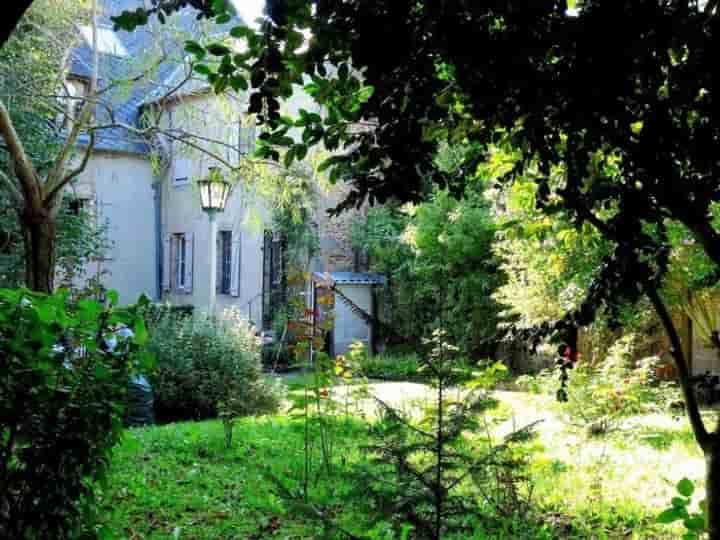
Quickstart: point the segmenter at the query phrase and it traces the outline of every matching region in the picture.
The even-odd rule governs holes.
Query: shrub
[[[419,358],[415,353],[401,355],[391,354],[381,354],[372,356],[365,354],[359,357],[359,371],[366,377],[387,380],[418,380],[423,378],[423,374]]]
[[[150,359],[141,349],[147,337],[144,321],[137,313],[137,308],[115,309],[89,299],[71,301],[67,290],[48,295],[21,290],[0,289],[0,487],[0,538],[75,538],[83,532],[92,533],[95,481],[102,477],[108,465],[112,447],[118,442],[122,429],[123,405],[130,378],[141,368],[148,368]],[[112,292],[107,295],[115,302],[118,296]]]
[[[261,344],[249,323],[241,318],[234,312],[228,312],[226,320],[203,315],[193,318],[181,317],[168,313],[159,318],[152,327],[150,345],[157,358],[157,367],[151,378],[155,393],[156,415],[160,421],[193,420],[216,417],[222,413],[224,418],[270,412],[278,408],[283,396],[280,383],[271,381],[263,375],[260,354]]]

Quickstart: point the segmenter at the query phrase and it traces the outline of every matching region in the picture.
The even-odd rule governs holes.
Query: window
[[[172,151],[173,155],[172,162],[171,182],[174,187],[186,186],[190,184],[190,178],[193,174],[196,168],[190,156],[184,153],[183,154],[184,146],[175,144]]]
[[[265,231],[263,249],[263,329],[267,330],[271,328],[273,318],[285,301],[286,289],[284,252],[286,245],[286,238],[277,232]]]
[[[232,231],[220,231],[217,238],[218,248],[218,267],[217,289],[220,294],[231,294],[232,270]]]
[[[79,216],[83,214],[88,208],[89,201],[87,199],[79,198],[73,198],[68,201],[68,212],[70,215]]]
[[[184,234],[173,234],[174,250],[174,266],[175,270],[174,275],[176,289],[180,289],[185,288],[185,281],[187,258],[185,236]]]
[[[191,231],[186,233],[168,233],[163,236],[161,275],[161,286],[163,291],[190,294],[193,290],[194,235]]]

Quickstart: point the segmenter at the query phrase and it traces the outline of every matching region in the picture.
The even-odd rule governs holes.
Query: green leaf
[[[362,103],[367,102],[372,96],[374,92],[374,86],[364,86],[358,91],[357,96],[358,100]]]
[[[155,365],[155,356],[149,352],[145,351],[140,354],[139,359],[139,366],[142,371],[146,372],[151,370]]]
[[[686,528],[692,531],[703,531],[706,526],[705,519],[702,517],[697,515],[684,520],[684,524]]]
[[[215,56],[224,56],[231,53],[231,50],[226,46],[218,43],[214,43],[207,46],[207,51],[211,54]]]
[[[115,306],[119,304],[119,296],[117,291],[113,290],[108,290],[110,291],[107,291],[106,295],[111,305]]]
[[[211,74],[212,72],[208,65],[202,64],[198,64],[194,65],[193,70],[198,73],[206,76]]]
[[[142,318],[138,318],[135,323],[134,328],[134,342],[139,345],[145,345],[148,341],[149,337],[145,322]]]
[[[636,135],[640,134],[643,128],[643,123],[642,121],[638,121],[631,124],[631,131]]]
[[[216,17],[215,22],[216,24],[220,25],[228,23],[231,19],[230,15],[226,13],[225,13]]]
[[[671,500],[671,504],[672,504],[674,508],[683,508],[687,506],[688,505],[690,501],[686,498],[680,497],[673,497]]]
[[[293,146],[295,141],[292,137],[286,136],[280,136],[282,137],[278,137],[276,141],[274,141],[277,145],[281,146],[292,147]]]
[[[97,379],[102,380],[106,380],[110,378],[111,372],[109,368],[105,365],[101,363],[97,363],[94,367],[94,374]]]
[[[298,161],[302,161],[306,156],[308,151],[308,147],[306,145],[302,144],[298,144],[294,146],[295,159]]]
[[[212,0],[212,10],[216,15],[220,15],[225,13],[228,11],[228,7],[227,0]]]
[[[249,39],[254,35],[254,31],[246,26],[238,26],[231,29],[229,33],[232,37],[240,39],[242,38]]]
[[[291,166],[294,159],[294,153],[295,147],[293,146],[289,148],[285,154],[283,162],[285,167],[285,168],[289,168]]]
[[[677,508],[668,508],[658,515],[657,520],[658,523],[668,524],[679,520],[684,518],[680,513]]]
[[[185,51],[196,56],[200,60],[204,58],[206,54],[205,49],[198,43],[194,41],[186,41],[185,46]]]
[[[248,85],[247,81],[243,76],[239,75],[233,75],[230,79],[230,86],[236,91],[244,91],[248,89]]]
[[[213,89],[216,94],[220,94],[226,90],[229,84],[229,79],[226,77],[218,77],[213,83]]]
[[[691,497],[694,491],[694,486],[693,482],[686,478],[683,478],[676,486],[677,491],[682,495],[686,497]]]

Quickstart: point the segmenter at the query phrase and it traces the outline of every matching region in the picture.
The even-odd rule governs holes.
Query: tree
[[[701,417],[680,340],[660,291],[669,264],[668,224],[679,223],[686,227],[716,266],[720,264],[720,232],[712,225],[712,209],[720,200],[720,124],[717,117],[718,68],[714,58],[720,38],[718,0],[640,0],[633,2],[584,1],[573,7],[560,0],[479,2],[473,0],[419,1],[378,0],[370,4],[337,0],[284,2],[272,0],[268,5],[269,17],[259,34],[247,28],[232,29],[231,34],[248,42],[249,53],[229,57],[228,66],[251,70],[251,109],[267,127],[260,154],[279,158],[278,146],[287,147],[286,161],[305,154],[308,145],[322,143],[328,150],[343,150],[325,162],[331,178],[352,180],[354,189],[343,206],[395,197],[415,201],[426,195],[426,178],[459,194],[463,188],[434,168],[431,160],[439,144],[449,140],[484,144],[501,142],[520,154],[506,178],[528,173],[537,186],[536,199],[547,214],[566,210],[578,228],[589,222],[612,246],[580,307],[553,325],[539,329],[544,333],[571,334],[572,328],[591,322],[599,306],[648,297],[668,333],[693,432],[706,456],[710,538],[720,540],[720,431],[707,428]],[[293,83],[302,85],[328,111],[323,117],[300,113],[298,120],[282,117],[278,102],[290,94]],[[217,91],[237,80],[238,72],[226,67],[208,74]],[[286,137],[292,126],[304,129],[301,144]],[[564,166],[563,177],[554,183],[552,170]],[[302,48],[304,29],[312,35],[306,49]],[[476,168],[479,158],[467,161],[467,168]]]
[[[25,255],[25,284],[32,290],[52,292],[56,275],[58,222],[64,195],[69,185],[81,175],[92,158],[96,141],[106,130],[120,130],[135,142],[142,141],[152,148],[156,162],[167,162],[166,148],[176,142],[178,151],[197,151],[233,172],[239,171],[239,163],[227,157],[232,146],[224,136],[207,136],[200,133],[202,125],[199,121],[197,131],[174,127],[167,122],[166,108],[161,105],[173,96],[179,100],[178,91],[193,77],[193,65],[185,61],[185,53],[173,41],[179,36],[202,40],[208,25],[191,31],[181,29],[154,37],[154,45],[137,57],[107,67],[111,61],[98,50],[98,1],[94,0],[90,14],[79,0],[37,0],[16,33],[1,51],[0,60],[4,76],[0,81],[0,139],[5,143],[0,149],[0,186],[16,213],[23,239]],[[67,79],[69,65],[77,46],[77,21],[87,23],[91,30],[89,75],[84,93],[76,94]],[[157,106],[148,105],[141,122],[132,125],[118,119],[116,104],[124,99],[115,98],[139,89],[157,90]],[[169,90],[154,79],[162,62],[174,62],[185,65]],[[227,131],[237,134],[238,118],[228,120]],[[177,20],[168,18],[167,25],[175,24]],[[155,32],[158,27],[151,27],[146,31]]]
[[[3,48],[4,64],[20,61],[22,65],[13,67],[4,85],[0,108],[0,133],[5,143],[5,171],[0,171],[0,179],[6,192],[13,202],[22,230],[26,256],[25,266],[27,286],[36,291],[52,292],[55,267],[56,220],[62,200],[63,188],[83,171],[92,153],[92,141],[78,166],[73,168],[69,166],[75,145],[83,128],[91,119],[93,103],[90,99],[84,100],[63,141],[53,136],[51,127],[57,110],[40,106],[33,110],[33,99],[41,103],[42,96],[57,94],[58,78],[64,71],[68,47],[75,43],[70,37],[74,20],[81,13],[76,2],[63,2],[53,6],[38,1],[23,29]],[[99,55],[95,47],[92,72],[87,96],[94,96],[97,91]],[[97,43],[97,26],[93,23],[93,41]],[[97,5],[93,3],[92,21],[97,18]],[[48,33],[41,38],[36,32],[42,28]],[[57,46],[65,40],[65,46]]]
[[[446,190],[436,189],[425,202],[415,205],[399,205],[391,203],[369,209],[367,218],[357,222],[353,229],[353,240],[356,246],[369,255],[370,269],[388,277],[390,326],[411,343],[418,343],[437,327],[439,317],[444,319],[449,339],[458,346],[462,356],[476,360],[493,356],[499,338],[497,329],[499,306],[490,295],[503,280],[491,248],[497,230],[481,182],[468,185],[461,201],[450,196]],[[442,150],[443,161],[451,161],[451,155],[461,155],[470,150],[459,148]],[[438,294],[439,283],[445,283],[445,294]]]

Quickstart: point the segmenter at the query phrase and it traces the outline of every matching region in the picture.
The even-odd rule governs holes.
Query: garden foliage
[[[562,401],[558,405],[569,423],[585,428],[589,435],[603,435],[609,431],[621,428],[624,420],[639,415],[665,411],[671,401],[680,397],[675,383],[658,380],[657,371],[660,360],[655,355],[636,360],[637,345],[640,340],[635,334],[629,334],[618,339],[608,350],[601,362],[594,366],[584,362],[582,358],[565,371],[567,378]],[[516,384],[522,389],[537,393],[556,394],[560,385],[557,370],[546,369],[535,375],[524,375],[516,379]]]
[[[360,374],[366,377],[375,379],[404,381],[411,380],[422,380],[424,375],[419,357],[416,353],[400,354],[385,353],[376,355],[361,354],[357,368]]]
[[[467,190],[465,200],[457,201],[447,191],[435,190],[429,201],[416,206],[389,205],[370,209],[366,222],[357,224],[354,229],[354,244],[369,255],[371,270],[387,275],[389,286],[386,293],[386,319],[395,332],[410,342],[419,342],[422,337],[429,335],[439,322],[437,316],[440,311],[446,314],[445,326],[452,341],[457,344],[463,354],[477,359],[491,355],[496,345],[499,304],[490,296],[503,280],[491,247],[496,231],[488,203],[484,199],[481,187]],[[445,283],[444,294],[439,294],[439,283]]]
[[[420,415],[400,411],[377,399],[382,413],[380,419],[370,426],[370,442],[367,446],[368,465],[359,468],[363,492],[369,497],[372,513],[389,525],[398,538],[412,530],[410,538],[437,540],[441,538],[464,537],[473,533],[470,522],[482,521],[491,530],[505,519],[522,520],[530,510],[530,494],[523,455],[514,451],[512,440],[522,438],[523,429],[509,435],[500,444],[481,434],[486,412],[497,404],[488,393],[506,373],[507,368],[500,363],[491,364],[479,372],[459,368],[457,357],[458,348],[449,343],[443,330],[437,328],[425,342],[427,354],[422,357],[421,364],[428,373],[434,388],[433,396],[422,408]]]
[[[151,368],[151,357],[144,351],[147,335],[144,320],[138,316],[138,306],[120,309],[88,299],[73,302],[65,289],[49,296],[24,290],[0,289],[0,538],[75,538],[83,529],[87,534],[93,531],[95,484],[104,477],[113,447],[119,440],[122,430],[124,401],[130,378],[139,371]],[[112,292],[110,297],[114,304],[118,297]]]
[[[150,377],[155,391],[156,415],[159,421],[194,420],[220,416],[229,419],[236,416],[258,414],[276,410],[281,402],[283,394],[281,385],[272,382],[263,375],[260,354],[260,342],[249,323],[234,312],[226,312],[226,318],[221,319],[203,315],[188,317],[167,312],[158,316],[151,324],[150,348],[157,356],[157,367]]]

